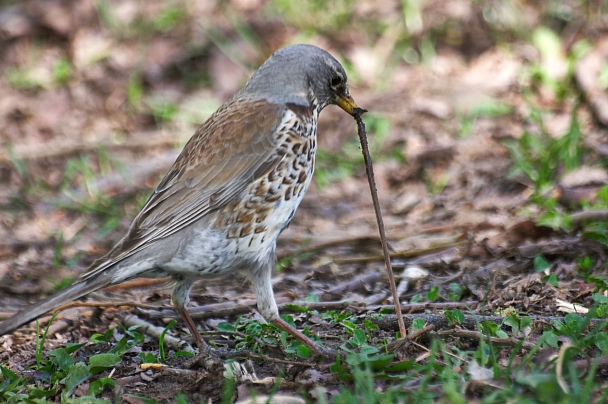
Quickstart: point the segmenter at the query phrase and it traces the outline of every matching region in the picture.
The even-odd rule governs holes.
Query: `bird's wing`
[[[83,280],[91,277],[120,261],[145,248],[154,242],[177,232],[214,210],[222,208],[234,197],[243,191],[247,185],[268,173],[285,157],[278,153],[277,131],[289,129],[281,126],[289,109],[264,101],[248,102],[233,100],[225,104],[202,125],[188,142],[168,173],[157,187],[133,222],[127,234],[106,256],[93,263],[91,270],[82,276]]]

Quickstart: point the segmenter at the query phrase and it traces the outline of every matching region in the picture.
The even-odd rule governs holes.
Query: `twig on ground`
[[[95,308],[108,307],[135,307],[143,309],[152,310],[161,310],[165,307],[149,305],[130,301],[106,302],[92,301],[86,302],[78,301],[74,301],[63,305],[51,311],[47,314],[51,315],[57,312],[60,312],[70,308],[77,307],[91,307]],[[0,320],[8,319],[13,316],[16,312],[0,312]]]
[[[418,249],[412,249],[405,251],[399,251],[390,253],[390,258],[412,258],[427,254],[436,253],[442,251],[446,251],[452,248],[456,248],[467,244],[469,241],[460,241],[456,242],[451,242],[441,245],[434,246],[430,248]],[[363,263],[383,260],[383,255],[370,255],[372,256],[367,256],[343,258],[335,258],[334,261],[337,264],[342,264]]]
[[[574,361],[573,364],[574,368],[579,369],[589,369],[594,361],[597,361],[599,367],[607,367],[608,365],[608,356],[600,356],[602,357],[594,358],[587,358]]]
[[[402,303],[401,305],[402,313],[411,313],[415,311],[422,311],[432,309],[438,309],[442,310],[449,309],[459,309],[457,308],[465,309],[469,308],[474,309],[479,303],[476,301],[472,301],[468,302],[438,302],[416,303]],[[370,311],[375,311],[386,310],[395,307],[388,305],[370,305],[365,308]]]
[[[210,318],[223,318],[237,315],[241,315],[249,313],[256,302],[252,300],[251,304],[235,303],[230,301],[195,307],[188,309],[192,318],[198,320]],[[303,303],[293,302],[287,298],[276,298],[280,312],[300,312],[289,307],[295,304],[301,307],[305,307],[309,310],[332,310],[358,307],[361,305],[356,302],[347,301],[333,302],[301,302]],[[177,314],[168,308],[151,315],[152,318],[167,317],[177,317]]]
[[[425,314],[407,314],[402,316],[406,325],[411,326],[412,322],[417,319],[422,319],[427,325],[433,325],[438,329],[454,328],[454,324],[449,321],[442,315],[423,313]],[[464,314],[464,321],[458,323],[458,326],[465,329],[476,329],[479,323],[486,321],[501,325],[507,317],[497,316],[491,316]],[[565,323],[565,317],[553,316],[548,316],[531,315],[527,316],[533,321],[530,327],[535,328],[549,325],[554,321]],[[393,330],[398,328],[396,319],[394,315],[385,315],[380,318],[372,318],[371,320],[380,328],[386,330]],[[605,321],[605,319],[595,318],[589,320],[589,327],[593,327]]]
[[[344,244],[349,244],[356,243],[364,241],[375,241],[379,242],[379,236],[365,235],[360,236],[349,237],[339,238],[335,238],[330,240],[318,242],[295,249],[292,249],[288,251],[282,251],[277,254],[278,259],[283,259],[283,258],[298,254],[304,254],[309,252],[313,252],[318,250],[322,250]],[[298,237],[299,241],[302,241],[300,237]]]
[[[127,328],[134,326],[139,326],[138,331],[146,334],[155,339],[159,339],[165,328],[156,326],[134,315],[126,315],[122,320],[123,325]],[[165,333],[164,340],[164,344],[168,347],[177,351],[184,351],[194,353],[195,351],[189,343],[185,341]]]
[[[509,346],[515,346],[521,343],[523,348],[528,349],[534,348],[535,344],[528,342],[522,342],[513,337],[511,338],[507,338],[489,337],[480,332],[476,331],[468,330],[456,329],[447,330],[437,331],[436,335],[443,336],[466,338],[476,340],[478,341],[485,340],[498,345]]]
[[[344,296],[348,292],[354,291],[367,284],[376,282],[385,279],[386,273],[382,272],[373,272],[369,274],[361,277],[358,277],[354,279],[336,286],[328,290],[320,292],[315,292],[316,296],[328,295],[333,296]]]
[[[387,348],[389,352],[393,352],[398,350],[407,342],[415,339],[435,329],[434,325],[428,325],[417,331],[414,331],[405,337],[394,341],[388,344]]]
[[[571,222],[573,226],[577,226],[583,222],[596,221],[608,221],[608,210],[589,210],[591,211],[576,212],[571,215]]]
[[[306,367],[311,367],[315,366],[314,364],[302,362],[292,361],[281,359],[271,357],[266,355],[254,353],[252,352],[248,352],[247,354],[250,358],[261,359],[267,361],[283,364]]]

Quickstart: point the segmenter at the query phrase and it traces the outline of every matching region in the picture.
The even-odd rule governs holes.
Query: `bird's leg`
[[[203,339],[191,317],[185,308],[189,301],[189,293],[193,283],[188,280],[180,280],[175,283],[172,291],[171,302],[175,310],[180,316],[188,328],[199,350],[199,355],[209,353],[210,349],[208,345]]]
[[[175,309],[182,319],[187,326],[193,338],[195,343],[199,349],[199,354],[207,354],[210,350],[209,346],[203,339],[191,317],[185,308],[181,308],[175,307]]]
[[[280,317],[274,296],[271,281],[271,270],[272,266],[260,270],[251,272],[251,279],[255,289],[257,303],[258,309],[265,318],[300,341],[313,351],[316,356],[322,356],[327,358],[331,358],[335,356],[333,352],[321,346],[317,343],[289,324]]]
[[[184,364],[185,368],[191,368],[195,366],[201,365],[210,370],[214,368],[221,367],[223,362],[218,356],[203,339],[192,319],[186,309],[189,299],[189,292],[193,282],[186,279],[177,281],[172,291],[171,304],[187,326],[199,350],[199,354]]]

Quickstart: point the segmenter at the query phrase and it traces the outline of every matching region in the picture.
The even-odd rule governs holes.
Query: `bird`
[[[201,354],[212,350],[203,339],[187,310],[190,290],[195,282],[207,278],[241,272],[247,274],[255,291],[258,310],[263,317],[305,344],[315,355],[330,356],[331,352],[280,318],[271,283],[271,274],[276,262],[276,242],[281,232],[288,226],[311,182],[314,173],[319,113],[328,105],[337,105],[353,117],[361,110],[350,95],[347,76],[343,67],[330,53],[314,45],[297,44],[284,47],[274,52],[254,73],[242,88],[203,123],[188,141],[170,169],[152,193],[122,239],[104,256],[98,259],[70,286],[20,311],[0,324],[0,335],[4,335],[63,305],[99,289],[137,278],[159,278],[170,277],[173,284],[171,303],[188,328]]]

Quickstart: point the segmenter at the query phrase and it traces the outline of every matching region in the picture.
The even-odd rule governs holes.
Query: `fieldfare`
[[[209,350],[186,309],[192,285],[196,280],[245,270],[254,286],[259,311],[268,320],[309,346],[314,353],[327,355],[327,351],[284,321],[279,315],[271,284],[271,274],[276,261],[276,242],[279,235],[289,224],[312,179],[317,145],[316,133],[319,113],[330,104],[335,104],[353,116],[357,107],[348,90],[347,76],[341,64],[326,51],[310,45],[293,45],[278,50],[256,71],[242,89],[215,112],[192,136],[169,171],[151,195],[123,238],[103,257],[99,259],[73,284],[62,291],[24,309],[0,325],[1,336],[64,304],[104,287],[140,277],[152,278],[171,277],[174,283],[171,299],[172,304],[188,327],[202,354]]]

